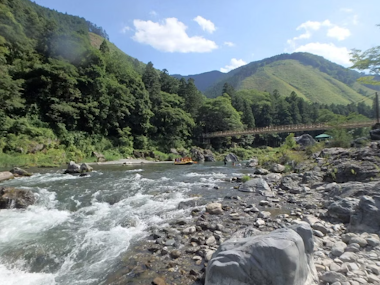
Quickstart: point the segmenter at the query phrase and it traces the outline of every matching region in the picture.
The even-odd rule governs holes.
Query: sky
[[[82,17],[104,28],[107,32],[111,41],[127,54],[145,63],[152,62],[157,69],[166,69],[172,74],[191,75],[216,70],[226,72],[248,63],[284,53],[308,52],[322,56],[329,60],[346,67],[350,66],[350,53],[352,49],[366,50],[379,45],[380,25],[380,0],[359,1],[355,0],[273,0],[269,1],[259,0],[194,0],[190,1],[176,0],[76,0],[33,0],[38,4],[65,13]]]

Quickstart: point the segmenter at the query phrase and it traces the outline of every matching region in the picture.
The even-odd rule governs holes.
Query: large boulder
[[[215,159],[214,155],[211,150],[204,150],[204,158],[206,162],[215,162]]]
[[[359,204],[355,211],[351,217],[349,228],[352,231],[363,231],[377,233],[380,231],[380,195],[376,195],[372,197],[368,196],[362,196],[360,200]]]
[[[66,170],[65,170],[64,174],[76,174],[81,173],[81,167],[80,165],[75,163],[74,161],[70,161],[68,165]]]
[[[7,171],[3,172],[0,172],[0,182],[12,179],[14,178],[14,176],[11,172]]]
[[[266,180],[265,180],[261,177],[257,177],[259,178],[254,178],[246,182],[239,186],[238,190],[244,192],[254,192],[259,193],[264,196],[272,196],[274,195],[271,189]]]
[[[329,170],[324,177],[325,181],[331,182],[334,181],[341,183],[349,181],[369,181],[377,177],[380,172],[378,167],[375,163],[368,161],[343,161],[339,162],[339,161],[331,166]]]
[[[25,208],[35,203],[35,197],[32,191],[23,189],[8,188],[0,187],[0,209],[23,208]]]
[[[304,134],[298,137],[295,137],[295,140],[297,144],[299,144],[302,149],[306,148],[306,147],[314,145],[316,142],[311,135],[307,134]]]
[[[357,205],[359,204],[359,200],[354,198],[342,198],[330,204],[328,208],[327,215],[336,219],[344,223],[349,223],[351,215],[353,214],[355,210]]]
[[[193,148],[190,150],[191,156],[193,159],[193,160],[201,162],[205,161],[204,152],[202,149],[198,148]]]
[[[375,129],[370,131],[370,136],[371,140],[380,140],[380,129]]]
[[[224,159],[225,161],[230,162],[237,162],[239,161],[238,157],[234,154],[232,153],[230,153],[226,155]]]
[[[254,167],[258,166],[259,162],[258,158],[254,157],[255,158],[251,158],[246,164],[246,167]]]
[[[32,174],[28,172],[23,169],[16,167],[9,171],[16,177],[29,176],[33,175]]]
[[[86,163],[82,163],[80,167],[80,171],[81,173],[86,172],[90,172],[94,169]]]
[[[313,233],[309,224],[302,222],[300,224],[287,228],[279,229],[268,234],[238,239],[232,239],[223,243],[214,254],[207,267],[205,285],[247,285],[251,284],[262,285],[309,285],[318,284],[318,279],[313,259]]]

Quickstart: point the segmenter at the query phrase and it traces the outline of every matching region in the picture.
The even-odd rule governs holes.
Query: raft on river
[[[183,158],[179,158],[175,159],[174,164],[177,165],[190,165],[195,163],[197,162],[195,162],[189,157],[185,157]]]

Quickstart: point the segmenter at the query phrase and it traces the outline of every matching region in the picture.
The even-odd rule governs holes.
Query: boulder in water
[[[75,163],[74,161],[70,161],[70,162],[67,167],[67,168],[64,173],[65,174],[76,174],[81,173],[81,167],[80,165]]]
[[[0,182],[12,179],[14,178],[14,176],[11,172],[7,171],[3,172],[0,172]]]
[[[234,154],[232,153],[228,153],[230,154],[226,155],[224,160],[228,161],[229,162],[237,162],[239,161],[238,157]]]
[[[86,172],[90,172],[94,169],[86,163],[82,163],[80,167],[80,171],[81,173]]]
[[[273,164],[270,170],[275,173],[283,173],[285,170],[285,166],[280,164]]]
[[[35,199],[34,195],[32,191],[23,189],[7,188],[2,187],[1,189],[0,187],[0,209],[23,208],[25,208],[35,203]]]
[[[313,259],[313,233],[310,225],[304,222],[301,222],[294,226],[277,230],[268,234],[238,239],[231,239],[223,243],[214,254],[207,267],[205,285],[245,285],[250,284],[271,285],[275,284],[288,285],[309,285],[318,284],[318,279]]]
[[[20,168],[16,167],[15,167],[11,170],[10,171],[15,177],[24,176],[32,176],[32,174]]]

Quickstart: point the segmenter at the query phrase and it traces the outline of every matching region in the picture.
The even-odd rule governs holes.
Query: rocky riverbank
[[[297,173],[279,173],[285,169],[278,166],[271,169],[277,173],[258,167],[252,167],[251,180],[244,183],[234,176],[227,180],[235,194],[230,196],[222,197],[216,201],[207,201],[202,198],[180,203],[178,207],[184,211],[185,219],[173,220],[169,225],[152,227],[150,236],[143,240],[126,253],[118,268],[108,278],[107,284],[204,284],[206,270],[217,250],[225,241],[242,237],[251,238],[280,229],[293,227],[303,221],[307,222],[312,229],[314,247],[312,256],[319,281],[314,284],[354,285],[359,284],[380,284],[380,213],[379,178],[380,144],[372,143],[368,146],[358,149],[329,148],[314,154],[312,159],[297,167]],[[273,275],[280,269],[273,267]]]

